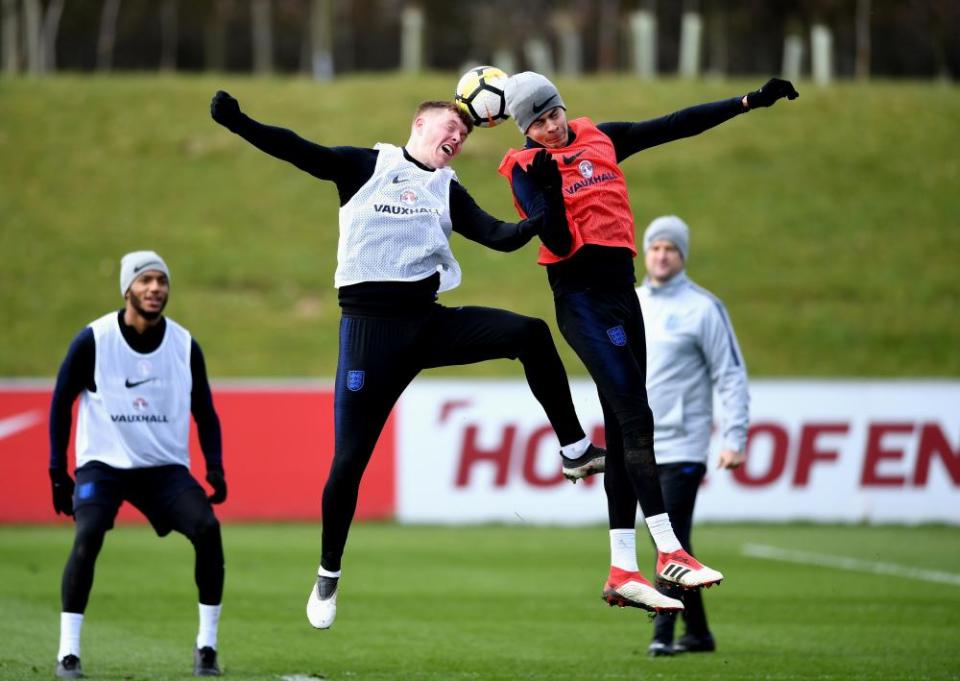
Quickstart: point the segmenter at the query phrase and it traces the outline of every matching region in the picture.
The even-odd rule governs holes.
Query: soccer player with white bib
[[[63,574],[61,590],[62,610],[56,677],[81,679],[80,634],[93,581],[96,558],[124,500],[144,514],[160,537],[175,530],[189,538],[195,549],[195,579],[199,594],[199,627],[193,658],[195,675],[218,675],[217,638],[224,581],[224,557],[219,524],[210,505],[224,502],[227,492],[222,463],[221,432],[200,347],[187,330],[163,315],[170,289],[170,272],[164,260],[154,251],[139,251],[126,254],[121,260],[120,287],[126,306],[89,323],[74,339],[59,370],[50,411],[50,474],[55,512],[75,516],[75,540]],[[193,414],[206,464],[206,479],[214,491],[209,497],[189,471],[189,419]],[[76,434],[76,484],[67,471],[67,452],[71,429],[73,404],[80,396]]]
[[[566,373],[545,321],[498,309],[479,307],[448,308],[436,303],[437,295],[458,286],[462,274],[448,242],[452,232],[502,252],[516,250],[538,235],[543,221],[538,215],[517,223],[504,223],[483,211],[458,181],[449,163],[457,156],[473,126],[468,116],[452,102],[426,101],[416,111],[405,147],[379,143],[373,148],[346,146],[327,147],[302,139],[290,130],[261,124],[241,112],[237,99],[220,90],[210,104],[214,120],[268,154],[288,162],[319,179],[334,182],[339,193],[339,241],[335,279],[341,312],[338,365],[335,382],[335,453],[322,498],[322,553],[316,581],[307,603],[307,618],[316,629],[329,629],[336,615],[341,561],[356,506],[360,480],[391,409],[407,385],[423,369],[507,358],[520,360],[532,392],[543,407],[560,441],[564,474],[574,479],[602,470],[603,450],[592,446],[574,410]]]
[[[656,459],[664,501],[678,539],[685,550],[692,553],[691,533],[696,495],[706,472],[709,445],[713,424],[713,392],[717,392],[720,420],[720,449],[716,468],[735,469],[744,463],[749,415],[749,397],[746,367],[729,317],[722,301],[687,277],[686,266],[689,256],[689,228],[681,218],[672,215],[655,218],[644,232],[643,245],[647,274],[637,292],[646,327],[647,367],[647,391],[654,416]],[[671,655],[680,652],[712,652],[716,645],[709,628],[700,591],[691,591],[683,596],[685,634],[674,643],[675,614],[660,614],[655,617],[653,639],[647,651],[653,656]],[[662,592],[677,599],[681,595],[678,587],[659,585]]]

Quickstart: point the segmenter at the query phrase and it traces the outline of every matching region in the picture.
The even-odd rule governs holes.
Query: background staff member
[[[744,463],[749,414],[749,398],[746,368],[731,322],[722,301],[689,279],[685,270],[689,254],[689,228],[683,220],[673,215],[655,218],[645,231],[643,242],[647,275],[637,292],[645,320],[648,365],[647,391],[654,414],[656,459],[666,508],[682,547],[692,553],[691,530],[697,492],[705,474],[713,419],[713,391],[718,393],[721,446],[717,468],[732,469]],[[700,590],[683,594],[685,634],[673,643],[676,614],[658,613],[648,653],[655,656],[686,652],[707,652],[715,650],[715,642],[709,629]],[[661,592],[679,598],[679,590],[659,584]]]

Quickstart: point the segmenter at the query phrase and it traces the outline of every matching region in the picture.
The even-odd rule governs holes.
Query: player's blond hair
[[[455,103],[451,101],[439,100],[428,100],[421,103],[416,110],[412,120],[415,121],[422,114],[427,111],[436,110],[446,110],[457,114],[460,119],[466,127],[468,135],[472,131],[474,127],[473,123],[468,114]]]

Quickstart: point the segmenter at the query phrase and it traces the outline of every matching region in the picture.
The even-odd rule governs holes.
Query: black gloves
[[[74,514],[73,503],[73,494],[75,486],[74,481],[65,469],[57,468],[51,468],[49,472],[52,488],[53,505],[56,513],[71,516]]]
[[[219,468],[212,468],[207,471],[206,479],[214,491],[208,498],[211,504],[219,504],[224,502],[227,497],[227,487],[223,470]]]
[[[533,161],[526,167],[526,173],[530,180],[547,195],[561,187],[562,181],[558,165],[556,161],[550,153],[545,149],[540,149],[534,157]]]
[[[544,245],[558,257],[568,254],[574,242],[568,225],[562,190],[562,179],[557,162],[546,149],[540,149],[525,170],[521,169],[530,181],[542,194],[542,213],[540,217],[541,224],[539,235]]]
[[[746,95],[747,104],[749,109],[772,106],[778,99],[786,97],[790,100],[796,99],[799,95],[790,81],[777,78],[772,78],[757,90],[751,92]]]
[[[216,92],[211,101],[210,108],[212,118],[221,125],[232,131],[234,131],[242,116],[238,101],[226,92],[221,90]]]

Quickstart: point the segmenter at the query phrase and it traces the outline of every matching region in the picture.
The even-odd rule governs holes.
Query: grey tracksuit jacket
[[[749,395],[746,369],[732,325],[723,303],[708,291],[698,286],[683,271],[661,286],[652,286],[648,277],[637,290],[646,327],[648,399],[654,414],[656,460],[658,464],[685,462],[707,462],[709,442],[713,423],[713,391],[718,393],[719,425],[722,448],[743,452],[746,441],[749,413]]]

